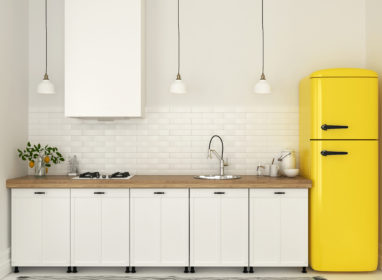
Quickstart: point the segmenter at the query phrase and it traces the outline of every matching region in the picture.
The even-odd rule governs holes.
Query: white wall
[[[261,57],[260,0],[181,0],[182,51],[182,75],[189,88],[189,94],[185,96],[176,96],[168,94],[168,87],[176,75],[176,34],[176,0],[147,0],[147,105],[152,106],[164,105],[181,106],[188,105],[193,106],[220,105],[270,107],[296,107],[298,103],[298,82],[304,76],[317,69],[333,67],[363,67],[365,50],[364,11],[364,0],[265,0],[266,49],[266,74],[274,89],[273,96],[258,96],[251,94],[252,87],[261,74]],[[35,0],[30,3],[29,17],[30,33],[29,65],[30,79],[29,91],[31,107],[62,107],[64,99],[64,0],[49,0],[49,74],[59,93],[55,96],[37,96],[35,87],[41,79],[44,71],[44,11],[44,0]]]
[[[382,8],[382,1],[378,0],[366,0],[366,37],[367,55],[366,57],[367,67],[378,72],[380,77],[382,76],[382,32],[381,34],[382,20],[381,14]],[[380,268],[382,268],[382,208],[380,204],[380,244],[379,248],[380,262]],[[382,87],[381,78],[380,79],[380,108],[382,108],[382,100],[381,96],[382,92]],[[382,201],[382,189],[381,176],[380,179],[380,201]],[[380,164],[380,175],[382,172],[382,164]],[[380,152],[382,149],[382,144],[380,144]],[[382,126],[382,121],[380,117],[380,123]]]
[[[0,95],[1,99],[0,104],[0,153],[1,157],[0,164],[0,272],[0,278],[8,272],[10,268],[9,258],[10,236],[10,201],[9,190],[6,189],[5,184],[6,179],[26,174],[26,164],[20,161],[17,157],[16,149],[25,145],[27,140],[28,94],[28,70],[27,66],[28,58],[28,30],[27,26],[28,10],[28,0],[0,0]]]
[[[365,9],[364,0],[336,0],[335,6],[332,0],[315,1],[311,0],[265,0],[266,49],[266,74],[273,87],[273,94],[269,96],[252,95],[253,84],[259,79],[261,68],[260,0],[181,0],[182,51],[182,75],[189,88],[189,94],[184,96],[169,95],[168,88],[176,74],[176,18],[176,0],[147,0],[147,117],[139,120],[123,120],[111,122],[99,122],[92,120],[65,119],[63,115],[64,94],[64,0],[49,0],[49,75],[59,92],[54,96],[40,96],[36,94],[36,86],[41,79],[44,71],[44,0],[35,0],[30,3],[29,16],[29,76],[30,117],[29,136],[31,141],[57,145],[66,156],[77,154],[80,158],[82,170],[100,170],[105,172],[127,169],[136,173],[157,174],[194,174],[200,172],[216,172],[217,162],[205,159],[209,137],[217,132],[225,138],[227,155],[231,160],[227,171],[243,174],[254,174],[257,162],[268,162],[280,151],[286,148],[297,149],[298,137],[298,84],[300,79],[314,70],[332,67],[365,67]],[[50,173],[66,173],[65,164],[51,169]]]

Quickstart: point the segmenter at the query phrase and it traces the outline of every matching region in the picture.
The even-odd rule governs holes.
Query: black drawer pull
[[[284,195],[286,193],[284,192],[274,192],[274,194],[280,195]]]
[[[34,192],[34,194],[40,195],[45,194],[45,192]]]
[[[221,195],[226,193],[224,192],[214,192],[214,194],[216,194]]]
[[[105,192],[94,192],[94,194],[99,195],[105,194]]]
[[[165,192],[154,192],[154,194],[159,195],[165,194]]]
[[[321,155],[323,156],[338,155],[347,155],[348,153],[349,152],[345,152],[329,151],[323,150],[322,152],[321,150]]]
[[[321,129],[325,131],[329,129],[347,129],[348,127],[349,126],[335,125],[329,125],[325,124],[321,126]]]

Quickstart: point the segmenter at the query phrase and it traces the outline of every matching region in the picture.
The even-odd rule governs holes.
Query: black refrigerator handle
[[[349,127],[345,125],[331,125],[323,124],[321,127],[321,129],[325,131],[329,129],[346,129]]]
[[[322,150],[321,153],[322,156],[338,155],[347,155],[348,153],[349,152],[336,151],[332,151]]]

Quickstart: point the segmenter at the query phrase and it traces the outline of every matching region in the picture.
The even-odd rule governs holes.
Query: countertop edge
[[[71,177],[65,176],[53,176],[55,175],[43,178],[35,178],[32,176],[27,176],[6,180],[6,187],[10,189],[19,188],[32,189],[30,188],[71,189],[82,189],[120,188],[133,189],[137,188],[148,189],[152,188],[175,189],[185,188],[206,189],[233,188],[231,189],[273,188],[308,189],[312,187],[312,183],[309,179],[299,176],[294,178],[278,177],[274,178],[268,177],[261,177],[246,175],[241,179],[237,180],[216,181],[208,180],[195,180],[192,176],[184,175],[135,175],[132,179],[123,181],[81,180],[71,180]]]

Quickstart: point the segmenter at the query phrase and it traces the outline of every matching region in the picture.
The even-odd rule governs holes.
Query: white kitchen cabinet
[[[188,189],[131,189],[131,266],[188,266],[189,213],[188,212]]]
[[[250,189],[250,266],[264,267],[269,266],[275,267],[280,266],[299,266],[304,267],[308,266],[308,189]]]
[[[144,28],[145,0],[65,0],[65,116],[70,117],[141,117],[144,98],[144,60],[145,54],[144,41],[145,35]]]
[[[244,267],[248,265],[248,189],[191,189],[190,202],[190,266],[219,266]]]
[[[71,260],[72,266],[129,266],[129,189],[72,189],[71,194]]]
[[[12,266],[70,266],[70,189],[12,189],[12,247]]]

